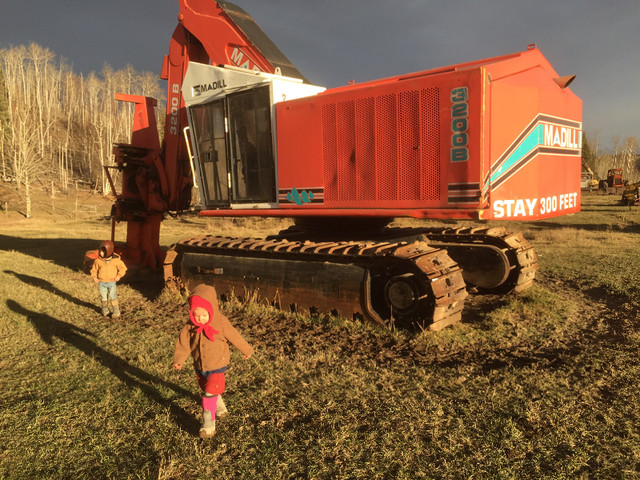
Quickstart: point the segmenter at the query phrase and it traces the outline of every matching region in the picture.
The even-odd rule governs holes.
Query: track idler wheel
[[[422,241],[401,246],[396,248],[393,255],[396,259],[406,259],[401,268],[394,267],[378,272],[372,278],[370,290],[378,298],[371,305],[378,322],[390,327],[396,326],[428,328],[432,330],[438,330],[459,321],[467,293],[461,270],[445,251],[432,248]]]
[[[389,307],[391,315],[397,315],[403,317],[408,317],[413,315],[420,310],[420,303],[426,301],[428,295],[423,292],[414,274],[410,273],[394,276],[387,281],[384,287],[384,295],[385,301]]]

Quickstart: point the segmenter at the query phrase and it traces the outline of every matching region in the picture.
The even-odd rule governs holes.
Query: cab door
[[[272,138],[270,92],[269,86],[265,85],[231,94],[219,99],[190,107],[190,116],[193,129],[193,139],[201,181],[201,194],[203,198],[203,208],[222,208],[245,207],[249,204],[267,209],[277,202],[276,189],[276,172]]]
[[[213,208],[230,207],[228,142],[225,121],[225,101],[222,99],[192,107],[190,112],[194,135],[195,145],[201,181],[200,189],[203,200],[203,208]]]
[[[276,202],[276,173],[272,140],[270,92],[269,86],[265,85],[226,96],[228,118],[231,191],[231,203],[236,204],[263,204]]]

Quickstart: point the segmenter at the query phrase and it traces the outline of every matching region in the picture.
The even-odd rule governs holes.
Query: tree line
[[[591,135],[583,134],[582,151],[582,158],[588,164],[599,179],[606,179],[608,170],[614,168],[622,168],[625,181],[628,180],[632,183],[640,180],[640,152],[639,154],[640,143],[636,137],[628,137],[623,139],[618,136],[613,138],[613,148],[606,151],[600,151],[600,141],[599,134],[596,133]]]
[[[71,183],[80,181],[103,193],[110,193],[103,166],[113,164],[112,147],[114,143],[129,143],[133,112],[131,103],[115,101],[115,93],[146,95],[160,99],[164,96],[155,73],[135,71],[131,66],[116,71],[106,64],[99,74],[92,73],[87,76],[75,74],[71,67],[49,50],[36,44],[0,49],[0,176],[3,181],[13,181],[27,189],[35,182],[55,183],[64,193]],[[164,116],[158,115],[160,122]]]

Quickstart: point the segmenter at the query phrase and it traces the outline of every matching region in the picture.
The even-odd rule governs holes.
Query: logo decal
[[[231,62],[231,64],[239,67],[258,72],[262,71],[256,64],[239,46],[234,45],[227,47],[227,55]]]
[[[293,188],[287,195],[287,200],[298,205],[302,205],[306,203],[310,203],[313,200],[314,196],[313,192],[308,192],[304,190],[298,192],[297,188]]]
[[[196,85],[193,86],[192,89],[193,96],[199,96],[207,92],[226,88],[227,86],[225,79],[214,81],[206,84]]]
[[[581,156],[582,130],[582,123],[545,115],[538,115],[502,155],[498,159],[492,167],[485,182],[485,189],[490,185],[494,190],[527,164],[539,154]]]
[[[322,188],[311,188],[301,189],[294,188],[290,189],[285,189],[279,190],[279,203],[289,202],[301,206],[309,204],[320,204],[324,203],[324,194]]]

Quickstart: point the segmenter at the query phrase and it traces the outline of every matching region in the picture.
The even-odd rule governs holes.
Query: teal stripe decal
[[[502,164],[498,170],[490,176],[490,182],[492,183],[501,176],[505,174],[515,165],[532,151],[543,143],[544,128],[542,124],[538,124],[516,149],[511,154]]]

